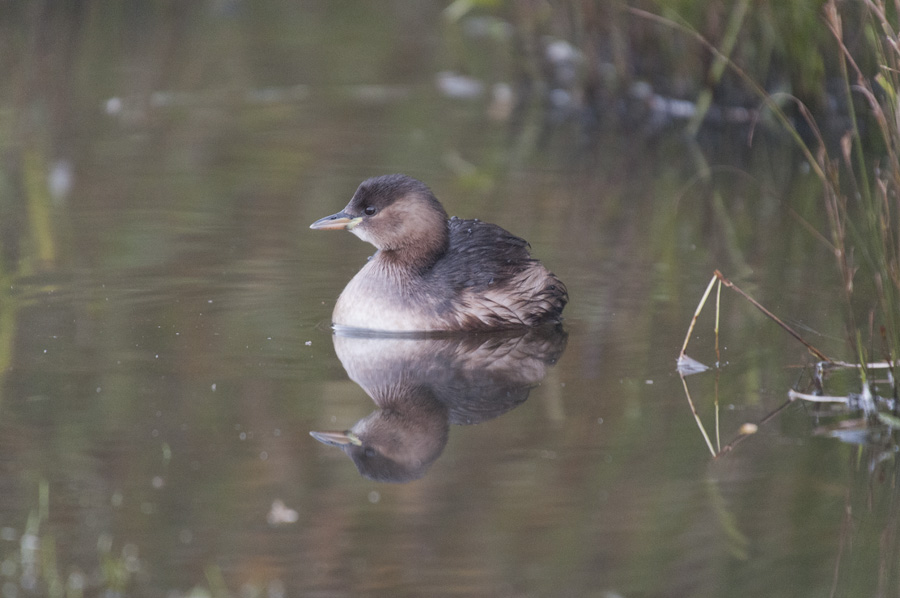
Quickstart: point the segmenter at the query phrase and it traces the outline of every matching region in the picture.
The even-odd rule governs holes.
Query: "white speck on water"
[[[156,353],[155,358],[157,358],[158,360],[159,356],[158,353],[157,355]]]
[[[484,91],[484,83],[478,79],[448,71],[441,71],[436,76],[436,85],[439,91],[444,95],[448,97],[460,99],[473,99],[481,96]]]
[[[307,346],[311,346],[312,343],[313,342],[308,340],[308,341],[305,342],[306,347]]]
[[[165,483],[163,478],[160,476],[156,476],[152,478],[151,484],[154,489],[159,489],[163,487]]]
[[[267,516],[267,522],[271,525],[278,525],[298,522],[299,517],[299,513],[295,510],[287,507],[283,501],[277,498],[273,503],[270,511]]]
[[[96,393],[100,393],[102,389],[103,388],[98,386],[96,389]]]
[[[597,424],[602,424],[604,423],[604,419],[601,417],[597,418]]]
[[[380,500],[380,493],[375,490],[371,490],[373,491],[369,492],[368,497],[369,502],[374,504],[379,502]]]
[[[55,203],[59,204],[66,200],[71,190],[74,178],[71,164],[68,160],[60,159],[53,164],[47,178],[47,183],[52,197]]]
[[[207,304],[212,304],[213,302],[213,300],[211,299],[207,301],[209,303]]]
[[[43,349],[43,353],[45,354],[47,353],[47,349]]]
[[[121,112],[122,108],[122,102],[121,98],[117,97],[111,97],[106,101],[105,106],[105,110],[107,114],[111,115],[115,115]]]
[[[215,383],[214,382],[211,386],[212,393],[213,391],[214,393],[217,389],[217,384]]]
[[[245,432],[241,432],[239,436],[240,440],[242,440],[242,441],[247,439],[247,435]]]
[[[655,382],[651,379],[647,379],[646,381],[645,379],[645,384],[650,385],[651,385]]]

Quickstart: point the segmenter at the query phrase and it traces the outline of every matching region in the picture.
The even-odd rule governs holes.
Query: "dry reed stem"
[[[716,308],[715,331],[716,370],[714,403],[715,411],[715,423],[716,445],[717,450],[721,451],[720,424],[719,382],[719,374],[721,366],[721,359],[719,345],[719,332],[721,295],[722,283],[720,279],[717,285]]]
[[[822,395],[814,395],[805,393],[801,393],[792,389],[788,391],[788,396],[791,401],[798,399],[810,402],[823,403],[836,403],[849,404],[849,398],[845,397]]]
[[[716,451],[713,447],[709,437],[701,420],[693,402],[684,376],[680,375],[681,380],[683,384],[685,393],[693,415],[698,426],[710,452],[714,458],[716,455]]]
[[[680,355],[682,356],[685,354],[688,343],[694,327],[701,311],[703,308],[717,277],[713,276],[696,309],[685,338]]]
[[[805,340],[796,332],[780,319],[732,282],[722,275],[720,271],[716,269],[715,275],[722,283],[738,292],[742,296],[761,311],[765,315],[776,323],[792,336],[804,345],[812,353],[818,358],[823,361],[829,362],[833,361]]]

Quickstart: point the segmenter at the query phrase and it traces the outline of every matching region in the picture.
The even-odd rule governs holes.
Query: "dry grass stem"
[[[780,319],[732,282],[723,276],[720,271],[716,270],[715,275],[722,283],[738,292],[742,296],[761,311],[765,315],[776,323],[792,336],[804,345],[812,353],[818,358],[823,361],[829,362],[833,361],[805,340],[795,331]]]
[[[693,415],[710,452],[714,458],[716,455],[716,451],[713,447],[709,437],[701,420],[693,402],[684,376],[680,376],[681,378],[686,396]]]
[[[788,391],[788,396],[791,401],[799,399],[811,402],[824,403],[836,403],[849,404],[849,398],[847,397],[808,394],[799,392],[792,389]]]
[[[688,343],[697,320],[702,310],[714,284],[716,281],[716,276],[713,276],[696,309],[691,322],[684,341],[680,354],[682,356],[685,354]]]

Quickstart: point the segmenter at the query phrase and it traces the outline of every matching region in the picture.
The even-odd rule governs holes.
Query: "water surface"
[[[759,431],[713,461],[694,421],[674,365],[687,325],[714,268],[720,269],[831,355],[845,356],[843,312],[830,253],[792,215],[822,225],[814,179],[788,146],[762,133],[749,149],[743,131],[720,131],[698,144],[677,134],[604,126],[586,131],[577,119],[549,117],[538,107],[504,117],[487,92],[472,99],[445,96],[435,78],[457,59],[439,3],[266,3],[262,6],[223,2],[172,14],[128,7],[117,14],[91,7],[37,17],[24,11],[3,28],[23,30],[2,76],[2,240],[0,444],[0,591],[5,595],[109,595],[377,596],[801,596],[897,594],[894,444],[857,446],[814,434],[830,417],[798,403],[763,421],[780,406],[813,358],[734,293],[722,295],[722,371],[689,378],[691,393],[711,435],[716,392],[721,405],[721,444],[732,442],[745,422],[759,423]],[[452,215],[492,221],[529,240],[533,251],[570,288],[563,333],[545,348],[517,353],[501,340],[383,348],[352,360],[328,323],[336,296],[373,250],[351,235],[310,231],[308,224],[343,207],[362,178],[399,170],[427,181]],[[405,484],[366,478],[342,451],[314,440],[310,431],[347,430],[380,408],[379,380],[359,374],[360,359],[380,373],[414,372],[429,384],[414,395],[437,435]],[[713,316],[708,306],[691,341],[691,356],[713,365]]]

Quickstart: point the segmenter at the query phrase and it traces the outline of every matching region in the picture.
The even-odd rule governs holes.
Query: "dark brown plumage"
[[[349,230],[379,250],[350,282],[339,297],[332,317],[336,326],[388,331],[482,330],[534,326],[547,322],[557,322],[568,299],[566,286],[529,254],[527,242],[497,226],[476,220],[448,219],[442,206],[424,183],[404,175],[388,175],[365,180],[343,211],[314,222],[311,229]]]

